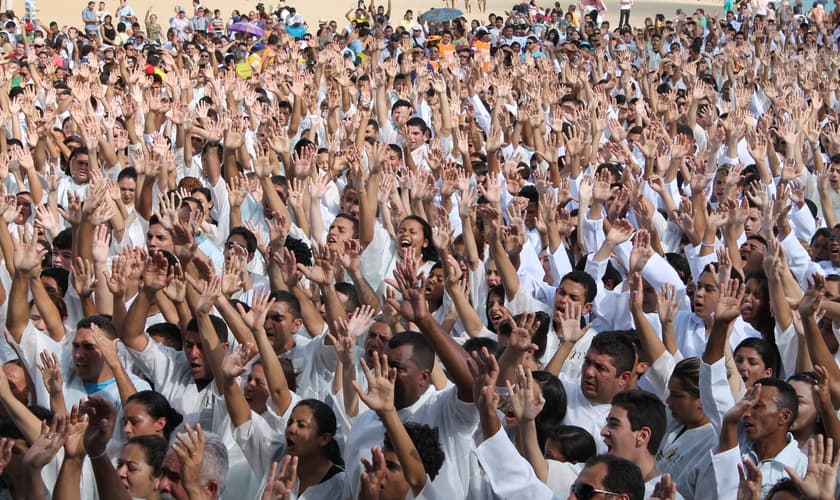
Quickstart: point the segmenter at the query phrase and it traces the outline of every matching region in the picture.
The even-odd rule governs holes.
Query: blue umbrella
[[[237,22],[228,27],[228,31],[244,33],[261,38],[265,36],[265,31],[257,26],[250,23],[244,22]]]
[[[420,15],[419,19],[424,22],[433,23],[441,23],[453,20],[462,17],[463,13],[461,10],[453,8],[432,8],[432,9]]]

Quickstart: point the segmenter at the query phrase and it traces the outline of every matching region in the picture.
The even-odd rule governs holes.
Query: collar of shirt
[[[749,444],[750,448],[745,455],[748,458],[754,463],[760,466],[764,464],[775,462],[781,465],[782,468],[787,465],[793,465],[800,459],[802,452],[800,451],[798,442],[796,441],[791,433],[787,433],[786,439],[788,444],[774,457],[764,460],[760,460],[752,448],[752,443]]]

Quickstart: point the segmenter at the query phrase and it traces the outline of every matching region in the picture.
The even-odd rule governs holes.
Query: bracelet
[[[709,243],[701,242],[700,246],[703,247],[707,247],[714,248],[715,246],[715,244],[713,243]]]

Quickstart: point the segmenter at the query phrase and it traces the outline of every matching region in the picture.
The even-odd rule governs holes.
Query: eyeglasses
[[[608,496],[619,496],[622,494],[594,488],[593,486],[583,483],[574,483],[571,487],[570,491],[573,493],[578,500],[590,500],[597,494],[602,494]]]

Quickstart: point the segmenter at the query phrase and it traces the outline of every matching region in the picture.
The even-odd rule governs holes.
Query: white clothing
[[[466,498],[470,476],[470,467],[469,450],[473,447],[472,435],[478,423],[478,413],[474,404],[460,401],[457,396],[457,387],[453,385],[440,392],[430,385],[414,404],[398,411],[400,418],[403,422],[416,422],[438,428],[441,446],[447,458],[433,484],[441,498]],[[344,492],[344,498],[357,498],[360,485],[361,465],[360,459],[364,457],[370,460],[370,448],[383,445],[384,429],[376,414],[368,410],[357,417],[347,438],[344,453],[347,475]]]
[[[557,498],[548,487],[537,478],[531,465],[521,456],[505,433],[504,429],[500,428],[498,432],[478,445],[474,451],[485,473],[485,477],[490,483],[493,491],[498,498],[505,499],[512,499],[547,500]]]
[[[591,434],[594,438],[598,454],[607,452],[607,446],[599,436],[606,423],[607,417],[612,406],[610,403],[594,403],[585,397],[580,386],[580,381],[574,382],[561,378],[567,397],[567,412],[562,424],[579,426]]]

